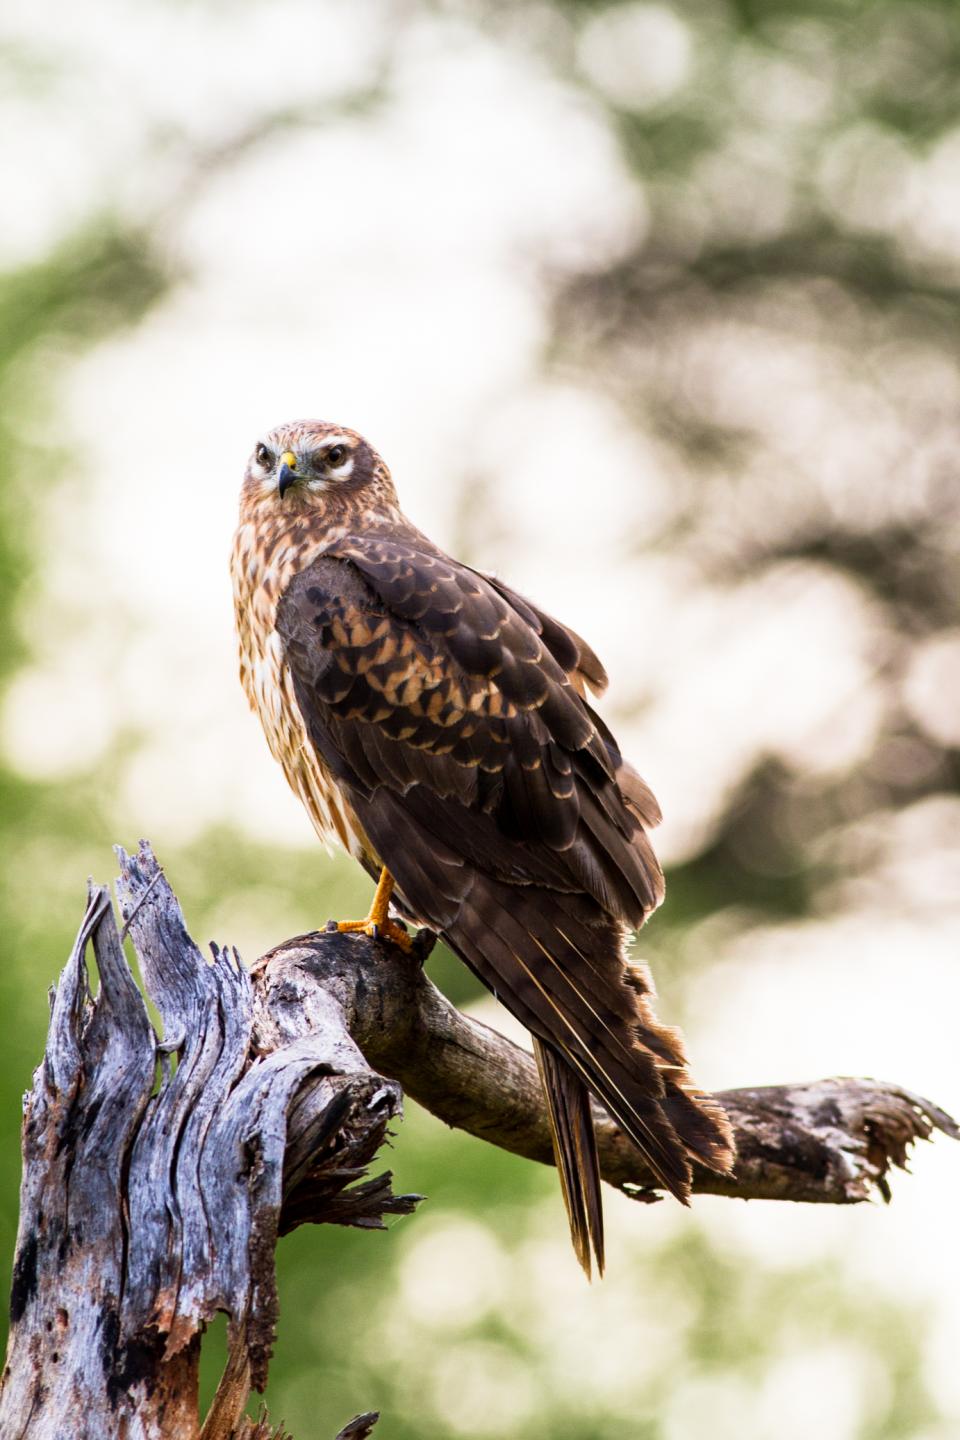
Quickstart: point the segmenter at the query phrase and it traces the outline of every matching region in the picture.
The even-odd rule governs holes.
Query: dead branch
[[[418,1197],[393,1195],[388,1174],[367,1180],[367,1168],[401,1107],[401,1087],[446,1122],[531,1159],[550,1163],[549,1136],[533,1059],[496,1032],[456,1011],[422,972],[428,937],[414,958],[358,935],[320,932],[287,941],[246,972],[233,951],[216,949],[206,961],[186,931],[179,905],[148,846],[132,858],[120,852],[119,905],[164,1032],[159,1042],[126,961],[107,890],[92,887],[80,932],[54,995],[46,1050],[25,1105],[21,1200],[7,1361],[0,1390],[0,1435],[6,1440],[105,1440],[270,1440],[270,1425],[242,1418],[251,1387],[263,1389],[278,1318],[273,1256],[279,1235],[306,1221],[376,1227],[390,1214],[410,1213]],[[697,1173],[695,1189],[737,1196],[852,1203],[877,1190],[888,1199],[887,1171],[935,1129],[960,1136],[948,1115],[899,1087],[862,1080],[832,1080],[721,1094],[734,1124],[740,1156],[734,1180]],[[602,1167],[609,1182],[641,1198],[653,1198],[653,1178],[610,1119],[597,1110]],[[213,1407],[201,1428],[197,1396],[199,1348],[204,1327],[219,1310],[228,1314],[229,1361]],[[369,1434],[377,1415],[364,1414],[348,1424],[342,1440]],[[85,952],[92,942],[100,987],[92,994]]]
[[[442,1121],[528,1159],[552,1164],[551,1142],[534,1058],[496,1031],[457,1010],[426,977],[420,960],[357,935],[319,932],[288,941],[259,960],[251,975],[259,998],[258,1033],[267,1048],[314,1028],[313,1006],[323,1009],[333,996],[341,1008],[347,1030],[370,1063]],[[888,1172],[892,1164],[904,1168],[913,1141],[930,1138],[935,1129],[960,1139],[960,1129],[949,1114],[897,1085],[868,1079],[834,1078],[819,1081],[716,1092],[734,1125],[738,1154],[735,1176],[723,1178],[701,1167],[695,1170],[693,1191],[741,1198],[848,1204],[868,1199],[874,1191],[889,1200]],[[594,1107],[603,1176],[609,1183],[639,1198],[653,1199],[657,1183],[638,1152],[603,1109]]]

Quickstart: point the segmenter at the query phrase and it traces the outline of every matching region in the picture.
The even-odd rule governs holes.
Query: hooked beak
[[[296,467],[297,463],[295,455],[289,450],[281,454],[277,483],[278,492],[282,501],[286,491],[297,481]]]

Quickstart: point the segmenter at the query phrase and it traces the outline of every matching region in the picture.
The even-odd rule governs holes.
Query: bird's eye
[[[346,446],[338,444],[331,447],[326,453],[325,459],[327,464],[331,466],[336,467],[342,463],[346,456]]]
[[[272,453],[266,445],[259,443],[256,449],[255,458],[257,463],[263,468],[267,469],[271,466],[273,459]]]

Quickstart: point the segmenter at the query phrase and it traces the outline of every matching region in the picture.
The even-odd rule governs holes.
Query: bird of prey
[[[391,898],[404,918],[431,927],[532,1034],[574,1247],[589,1277],[592,1253],[602,1273],[604,1254],[599,1170],[590,1099],[594,1095],[630,1137],[661,1184],[683,1202],[689,1196],[692,1160],[726,1173],[734,1161],[731,1129],[718,1103],[692,1086],[679,1032],[657,1021],[647,971],[626,959],[626,938],[663,899],[663,878],[646,832],[661,818],[657,803],[585,696],[606,687],[604,667],[581,637],[496,578],[452,559],[406,520],[386,464],[359,433],[327,422],[299,421],[277,427],[258,441],[245,471],[232,562],[242,684],[290,784],[323,840],[338,839],[378,883],[367,920],[341,923],[410,946],[407,931],[387,916]]]

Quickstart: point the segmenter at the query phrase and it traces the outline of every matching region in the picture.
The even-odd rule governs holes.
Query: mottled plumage
[[[434,929],[533,1034],[575,1247],[589,1274],[591,1245],[602,1269],[603,1247],[599,1178],[588,1095],[595,1094],[635,1142],[661,1181],[681,1200],[689,1194],[691,1157],[717,1170],[728,1170],[734,1156],[729,1128],[717,1104],[691,1087],[679,1032],[659,1024],[652,1011],[649,976],[624,958],[625,937],[663,898],[662,875],[645,831],[660,819],[656,802],[584,696],[606,686],[604,669],[582,639],[502,583],[450,558],[405,520],[385,464],[357,433],[318,422],[300,422],[274,430],[256,449],[244,479],[233,569],[243,684],[276,756],[323,838],[338,837],[374,876],[387,867],[403,914]]]

